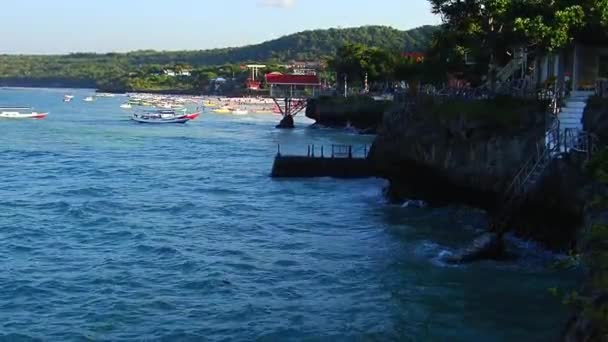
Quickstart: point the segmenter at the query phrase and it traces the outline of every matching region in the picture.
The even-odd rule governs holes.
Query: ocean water
[[[384,180],[338,180],[328,179],[274,180],[268,177],[278,143],[286,150],[305,152],[307,144],[369,144],[372,138],[341,131],[305,129],[310,123],[300,117],[296,131],[280,131],[273,128],[279,119],[272,115],[236,117],[209,113],[186,125],[158,127],[134,124],[119,106],[123,98],[107,98],[89,104],[82,101],[91,91],[71,90],[78,97],[70,104],[61,102],[67,90],[1,89],[0,105],[30,105],[52,114],[44,121],[0,121],[0,336],[0,340],[43,340],[293,341],[556,341],[568,316],[568,311],[547,289],[574,287],[577,274],[549,267],[551,256],[539,249],[520,247],[523,257],[511,263],[488,262],[456,267],[443,264],[439,255],[453,252],[474,237],[479,228],[480,214],[460,209],[438,209],[387,204],[382,194]]]

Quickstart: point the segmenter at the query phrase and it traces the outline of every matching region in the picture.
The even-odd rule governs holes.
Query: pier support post
[[[349,159],[352,159],[353,155],[352,154],[352,146],[353,145],[349,146],[348,151],[348,155]]]

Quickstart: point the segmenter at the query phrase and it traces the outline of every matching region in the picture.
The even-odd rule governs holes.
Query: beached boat
[[[150,111],[139,113],[134,113],[131,118],[132,120],[140,123],[159,124],[182,123],[186,123],[192,119],[186,114],[176,112],[172,110],[159,110],[157,111]]]
[[[44,119],[49,113],[43,113],[34,111],[32,107],[0,107],[0,119]]]

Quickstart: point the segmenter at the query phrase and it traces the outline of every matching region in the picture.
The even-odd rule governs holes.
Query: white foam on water
[[[425,202],[421,200],[407,200],[400,206],[403,208],[424,208],[428,207],[428,203]]]

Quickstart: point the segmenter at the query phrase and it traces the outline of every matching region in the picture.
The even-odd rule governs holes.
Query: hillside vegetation
[[[0,85],[98,87],[113,88],[114,84],[123,84],[129,74],[139,73],[151,66],[172,66],[179,65],[197,68],[206,68],[205,73],[209,71],[209,66],[232,65],[224,70],[235,71],[234,65],[249,62],[264,62],[275,63],[298,59],[311,60],[333,55],[339,47],[347,43],[357,43],[397,51],[418,51],[426,49],[437,27],[426,26],[406,31],[402,31],[382,26],[367,26],[356,28],[319,30],[306,31],[286,36],[259,44],[241,47],[192,51],[138,51],[127,53],[108,53],[104,54],[86,53],[77,53],[66,55],[0,55]]]

